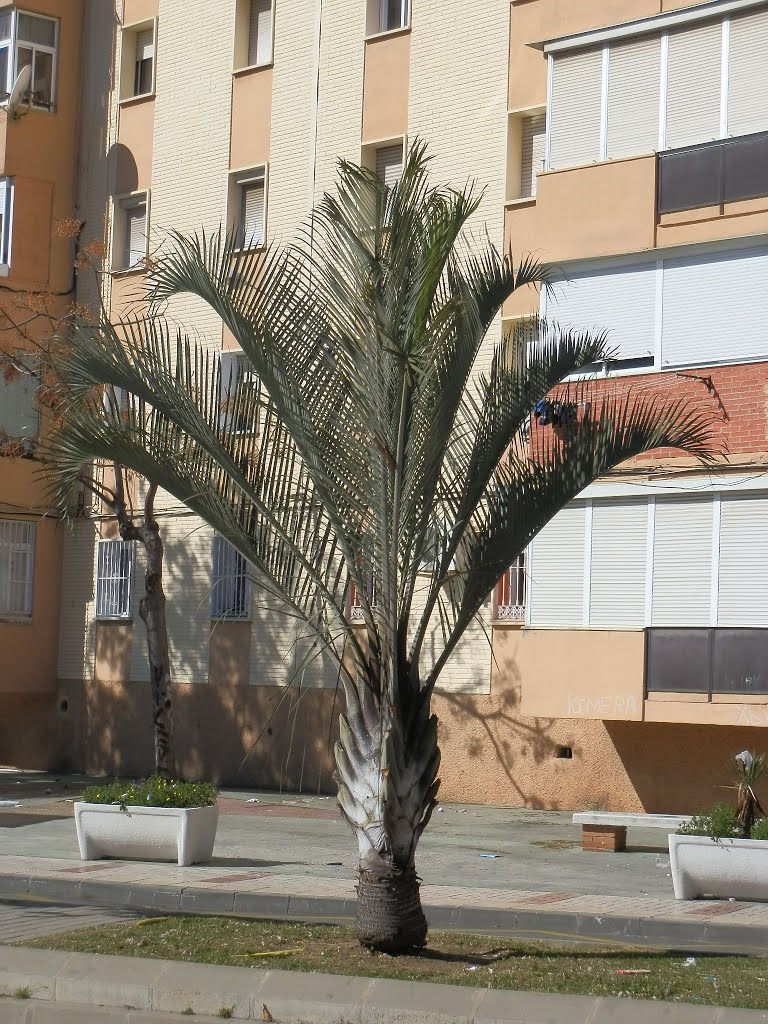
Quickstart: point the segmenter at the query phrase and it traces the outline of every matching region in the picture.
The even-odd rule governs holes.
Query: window
[[[391,31],[407,27],[408,23],[409,5],[408,0],[379,0],[379,20],[378,31],[382,32]]]
[[[212,557],[210,611],[210,619],[248,619],[250,608],[250,590],[248,561],[224,538],[215,534],[212,544]]]
[[[19,351],[14,357],[14,365],[7,379],[0,373],[0,436],[16,440],[33,439],[37,436],[39,429],[39,414],[35,402],[39,384],[39,362],[36,356]]]
[[[154,95],[155,86],[156,21],[152,20],[138,25],[132,25],[123,29],[122,36],[122,52],[120,82],[120,99],[125,100],[137,97]]]
[[[102,619],[131,619],[131,600],[134,564],[134,543],[120,540],[100,540],[98,544],[96,590],[96,617]]]
[[[9,520],[0,520],[0,615],[19,617],[30,617],[32,612],[32,598],[34,554],[35,525],[29,522]]]
[[[147,197],[146,192],[121,199],[116,202],[113,249],[113,270],[135,269],[146,260],[148,245],[147,222]]]
[[[385,186],[387,191],[385,217],[387,223],[391,215],[391,205],[392,191],[401,179],[403,170],[403,144],[399,143],[382,147],[375,149],[375,174]]]
[[[266,227],[266,193],[267,173],[265,167],[239,172],[231,176],[229,205],[230,213],[230,227],[235,233],[237,247],[242,250],[256,249],[265,245]]]
[[[235,433],[254,433],[258,428],[258,402],[260,390],[260,380],[246,356],[238,350],[221,351],[220,358],[220,393],[221,415],[220,426]],[[238,388],[243,382],[247,383],[251,391],[250,397],[241,387],[239,403],[236,398]]]
[[[13,8],[0,12],[0,90],[9,94],[18,75],[24,67],[31,67],[30,101],[36,107],[51,109],[55,100],[55,84],[58,36],[58,20],[20,11]]]
[[[266,64],[272,62],[272,0],[250,0],[248,46],[248,66],[254,66]]]
[[[521,128],[522,139],[521,146],[521,169],[520,198],[531,198],[536,196],[536,183],[537,175],[542,169],[545,152],[545,114],[541,114],[523,118]]]
[[[0,266],[8,267],[10,263],[11,217],[13,191],[12,178],[0,178]]]
[[[598,49],[564,55],[554,61],[550,102],[551,106],[551,136],[549,158],[549,167],[553,169],[591,163],[600,159],[602,68],[603,64],[603,51]]]
[[[499,621],[518,622],[523,623],[525,616],[526,578],[525,559],[525,553],[522,552],[501,578],[496,586],[495,605],[495,618]]]

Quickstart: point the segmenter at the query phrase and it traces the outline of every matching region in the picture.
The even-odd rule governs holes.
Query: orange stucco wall
[[[362,140],[364,144],[408,134],[408,105],[411,32],[408,30],[367,40],[365,44],[365,59],[362,118]]]

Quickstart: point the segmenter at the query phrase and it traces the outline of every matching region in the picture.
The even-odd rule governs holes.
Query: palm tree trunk
[[[437,741],[437,718],[430,714],[428,693],[401,686],[408,696],[382,714],[380,702],[367,682],[359,681],[357,686],[346,685],[346,712],[340,716],[340,737],[335,749],[340,811],[357,838],[359,852],[356,929],[360,943],[369,948],[394,955],[426,945],[427,924],[420,901],[420,882],[415,867],[415,849],[436,803],[440,757]]]
[[[144,524],[138,529],[146,551],[147,563],[145,582],[145,593],[139,604],[139,613],[146,626],[148,658],[150,671],[155,762],[155,774],[172,779],[175,773],[175,757],[173,727],[169,646],[165,610],[166,602],[163,586],[163,546],[157,522],[151,521]]]

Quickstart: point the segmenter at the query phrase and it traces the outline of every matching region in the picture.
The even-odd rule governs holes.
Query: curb
[[[30,999],[0,999],[0,1024],[151,1024],[185,1019],[206,1022],[227,1016],[241,1020],[262,1020],[265,1005],[276,1024],[431,1024],[626,1024],[629,1013],[633,1024],[655,1024],[661,1016],[666,1024],[767,1024],[768,1012],[646,1001],[631,1001],[612,998],[539,994],[370,978],[214,966],[205,964],[29,950],[17,947],[0,947],[0,994],[15,995],[22,986],[30,995]]]
[[[666,919],[658,917],[599,915],[578,912],[483,908],[474,906],[452,907],[425,904],[424,909],[430,927],[443,930],[504,933],[513,937],[547,939],[551,941],[606,941],[690,951],[733,952],[763,956],[768,955],[768,927],[760,925],[729,924],[723,921]],[[339,923],[353,921],[356,909],[356,900],[278,894],[212,890],[193,886],[156,886],[0,874],[0,898],[31,896],[75,905],[142,910],[153,914],[184,913],[226,915],[260,918],[281,918]]]

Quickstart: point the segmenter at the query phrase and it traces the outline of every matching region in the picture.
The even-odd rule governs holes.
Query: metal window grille
[[[363,622],[363,607],[360,593],[354,583],[350,582],[349,597],[349,619],[353,622]],[[371,607],[375,607],[376,595],[375,590],[372,586],[368,588],[368,602]]]
[[[497,585],[495,616],[497,620],[516,622],[523,622],[525,618],[526,580],[525,553],[521,553],[515,561],[502,576]]]
[[[103,540],[98,542],[96,596],[96,618],[130,618],[134,560],[134,543],[129,541],[115,540]]]
[[[215,534],[212,544],[212,557],[210,607],[210,619],[244,619],[249,617],[250,595],[249,568],[247,560],[223,537]]]
[[[32,601],[35,525],[29,522],[9,520],[0,520],[0,614],[6,615],[30,617],[32,612]]]

